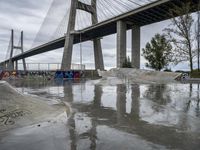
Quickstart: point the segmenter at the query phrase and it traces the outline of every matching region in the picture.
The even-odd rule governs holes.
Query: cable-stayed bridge
[[[0,64],[2,66],[6,69],[17,70],[17,62],[22,59],[24,64],[24,69],[26,69],[25,58],[60,48],[64,48],[64,50],[61,68],[62,70],[70,69],[72,56],[73,44],[75,44],[91,40],[93,41],[94,54],[95,60],[95,68],[103,70],[104,66],[101,44],[101,38],[105,36],[117,33],[117,67],[122,67],[126,57],[126,30],[132,29],[132,66],[139,69],[140,63],[140,29],[142,26],[162,21],[171,18],[170,13],[169,13],[174,6],[179,6],[183,3],[187,3],[187,0],[53,0],[46,17],[33,43],[33,47],[24,52],[23,49],[23,33],[21,36],[18,46],[14,46],[14,37],[12,32],[10,43],[8,47],[6,60]],[[51,18],[55,18],[60,15],[63,16],[56,28],[51,31],[51,25],[56,21]],[[194,12],[198,10],[198,6],[199,0],[192,0],[193,6],[190,12]],[[55,6],[58,10],[65,5],[66,10],[55,15]],[[22,53],[17,55],[13,56],[14,49],[20,49]],[[51,33],[49,40],[45,41],[47,39],[46,33]],[[68,1],[67,5],[62,3],[66,3]]]

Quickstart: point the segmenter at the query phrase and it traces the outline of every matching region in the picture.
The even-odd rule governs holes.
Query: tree
[[[175,60],[177,64],[184,61],[189,61],[191,71],[193,71],[193,59],[195,56],[196,51],[193,47],[193,42],[194,38],[193,33],[193,25],[194,21],[190,12],[190,11],[192,7],[192,3],[190,2],[188,2],[185,4],[182,3],[180,6],[174,5],[173,10],[172,8],[169,15],[172,17],[170,27],[165,29],[164,31],[166,31],[167,39],[172,43],[175,48],[174,54]]]
[[[126,57],[124,64],[123,62],[123,68],[132,68],[131,62],[130,59],[129,55],[127,59]]]
[[[197,61],[198,71],[200,71],[200,10],[199,12],[200,8],[200,1],[198,5],[197,16],[196,30],[196,34],[197,46]]]
[[[149,67],[159,71],[164,68],[167,67],[172,60],[172,48],[171,44],[167,41],[164,35],[157,34],[151,39],[151,43],[148,42],[146,45],[146,46],[143,50],[142,48],[144,58],[149,62],[147,64],[146,62],[146,67]]]

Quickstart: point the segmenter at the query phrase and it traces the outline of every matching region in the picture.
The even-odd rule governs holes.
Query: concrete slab
[[[0,80],[0,150],[36,150],[40,149],[45,150],[56,150],[54,149],[64,150],[69,149],[70,143],[69,135],[68,131],[66,127],[69,113],[69,107],[62,103],[50,104],[46,102],[44,98],[37,97],[37,96],[33,97],[28,95],[23,95],[17,91],[6,82]]]
[[[165,72],[154,71],[137,69],[129,68],[116,68],[108,71],[99,71],[99,75],[103,77],[103,80],[99,82],[101,83],[105,83],[106,79],[105,81],[106,78],[108,82],[106,83],[113,84],[118,84],[118,83],[122,84],[126,82],[133,83],[142,83],[146,84],[153,83],[168,83],[177,82],[175,79],[181,75],[181,73]],[[112,83],[109,81],[112,77]]]
[[[69,112],[69,108],[64,104],[60,103],[52,105],[47,104],[44,99],[42,99],[38,97],[34,97],[26,95],[23,95],[10,86],[7,82],[3,81],[0,81],[0,133],[4,131],[7,131],[16,128],[24,127],[25,126],[32,125],[43,122],[47,122],[55,120],[61,115],[65,115],[66,121],[67,119],[67,115]]]

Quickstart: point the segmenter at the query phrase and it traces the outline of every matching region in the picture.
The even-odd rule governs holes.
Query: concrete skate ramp
[[[0,82],[0,132],[4,131],[8,131],[11,129],[23,127],[30,125],[33,125],[39,123],[49,122],[53,120],[54,120],[61,115],[65,114],[67,117],[66,113],[70,109],[64,104],[58,104],[50,105],[45,102],[45,101],[38,97],[34,97],[26,95],[23,95],[10,86],[7,82],[1,81]]]
[[[100,71],[100,75],[104,78],[110,79],[110,77],[118,78],[116,79],[117,83],[119,83],[119,79],[124,80],[129,80],[129,82],[138,83],[163,83],[176,82],[175,79],[182,75],[181,74],[181,73],[166,72],[152,71],[146,70],[123,68],[115,68],[117,69],[112,69],[109,71]],[[115,81],[112,78],[113,82]]]

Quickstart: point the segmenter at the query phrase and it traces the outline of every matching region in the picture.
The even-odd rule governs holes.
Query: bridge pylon
[[[21,33],[20,42],[18,46],[15,46],[14,41],[14,31],[12,28],[11,33],[11,48],[9,56],[9,61],[7,65],[5,65],[7,69],[8,70],[12,70],[10,71],[14,70],[18,70],[18,62],[16,59],[15,63],[12,59],[14,51],[15,50],[21,50],[21,54],[22,53],[24,52],[23,39],[24,39],[23,36],[23,31],[21,31]],[[26,71],[26,63],[24,58],[22,59],[24,71]]]
[[[92,18],[92,25],[98,23],[97,10],[97,6],[96,8],[97,2],[97,0],[91,0],[91,4],[89,5],[82,2],[78,0],[71,0],[71,5],[69,19],[68,27],[65,39],[65,42],[63,55],[61,67],[62,70],[66,70],[71,69],[72,54],[74,38],[74,33],[73,33],[75,29],[76,11],[78,9],[85,11],[91,14]],[[93,39],[94,52],[95,64],[95,69],[105,70],[104,69],[103,55],[102,53],[101,40],[98,38],[94,38],[96,39]],[[80,37],[81,37],[81,33],[80,32]],[[81,41],[81,39],[80,38],[80,43]]]

